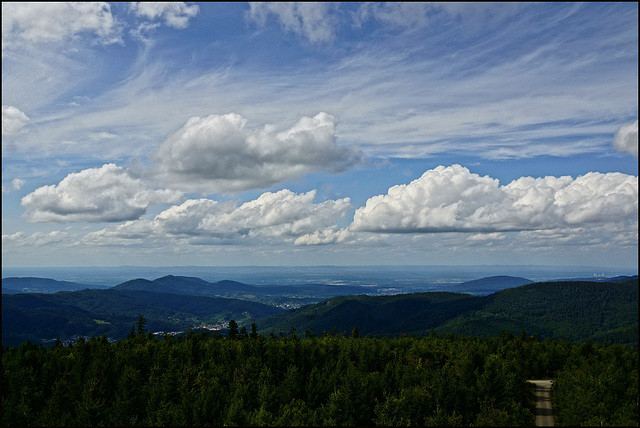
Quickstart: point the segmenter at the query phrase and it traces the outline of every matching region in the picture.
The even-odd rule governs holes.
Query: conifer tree
[[[232,320],[229,321],[229,325],[227,331],[227,335],[229,339],[236,339],[238,335],[239,330],[238,329],[238,325],[236,321],[232,319]]]
[[[137,327],[137,334],[138,336],[142,336],[146,332],[145,328],[146,320],[142,314],[138,314],[138,319],[136,323]]]

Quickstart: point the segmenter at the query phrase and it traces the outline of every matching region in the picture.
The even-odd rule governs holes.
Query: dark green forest
[[[415,293],[390,296],[338,296],[319,303],[284,312],[259,321],[265,333],[287,331],[293,327],[302,332],[309,328],[316,334],[336,328],[340,332],[348,332],[357,324],[362,334],[394,336],[404,333],[426,336],[432,329],[439,334],[460,334],[472,336],[495,336],[505,329],[517,334],[522,328],[543,338],[570,340],[574,342],[592,341],[638,345],[638,278],[616,283],[603,283],[576,281],[537,283],[504,290],[485,296],[472,296],[468,294],[441,292]]]
[[[523,331],[517,336],[505,330],[495,337],[476,337],[452,335],[405,336],[396,338],[361,336],[357,327],[348,334],[326,333],[316,336],[309,330],[301,334],[293,330],[287,335],[258,335],[255,323],[249,331],[232,323],[227,336],[188,333],[184,336],[157,338],[145,331],[145,320],[141,316],[127,338],[110,344],[105,336],[80,339],[75,345],[65,346],[60,342],[48,348],[26,342],[15,348],[2,349],[2,426],[55,425],[112,426],[153,425],[330,425],[334,426],[459,425],[534,425],[534,407],[526,379],[555,379],[552,395],[558,425],[638,425],[638,349],[620,345],[578,344],[563,340],[542,340]]]
[[[53,294],[27,294],[3,295],[2,304],[2,342],[4,346],[17,346],[27,339],[38,344],[45,340],[50,344],[57,338],[68,339],[74,336],[98,336],[105,334],[111,338],[124,338],[137,318],[137,314],[144,313],[147,320],[147,328],[151,331],[183,331],[189,327],[194,327],[205,324],[224,324],[232,317],[240,322],[250,322],[254,319],[280,313],[282,309],[259,303],[240,300],[203,296],[182,295],[135,290],[111,290],[87,290],[72,292],[60,292]]]
[[[27,339],[35,343],[52,344],[56,338],[67,340],[75,336],[95,337],[105,334],[111,339],[124,338],[140,312],[146,315],[150,332],[179,331],[204,325],[224,325],[232,318],[247,326],[256,321],[264,334],[286,332],[293,328],[303,332],[309,329],[317,335],[335,328],[339,332],[350,332],[356,324],[363,336],[368,334],[393,337],[403,334],[426,335],[433,329],[437,334],[460,334],[472,336],[495,336],[505,329],[517,335],[522,328],[540,338],[563,339],[578,342],[586,340],[638,346],[638,278],[615,283],[571,281],[529,284],[483,296],[446,292],[429,292],[376,296],[359,295],[337,296],[292,310],[288,310],[252,301],[207,296],[166,293],[167,283],[177,288],[185,283],[190,284],[190,292],[198,292],[200,285],[208,293],[212,285],[196,278],[173,277],[167,276],[154,281],[134,280],[108,290],[89,290],[48,294],[28,294],[2,295],[2,342],[4,346],[17,346]],[[240,288],[252,287],[240,284]]]

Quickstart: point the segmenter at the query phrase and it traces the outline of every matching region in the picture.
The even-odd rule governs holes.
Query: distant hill
[[[525,278],[509,276],[492,276],[466,282],[448,287],[450,290],[456,292],[469,292],[478,294],[483,293],[487,294],[501,290],[520,286],[533,283],[533,281]]]
[[[138,279],[127,281],[112,288],[118,290],[134,290],[185,295],[233,298],[260,302],[283,307],[296,307],[306,304],[318,302],[323,299],[339,295],[356,295],[376,292],[377,288],[342,285],[312,284],[290,285],[250,285],[235,281],[225,280],[210,283],[199,278],[192,277],[168,275],[154,280]]]
[[[124,291],[142,291],[158,293],[173,294],[182,294],[179,289],[163,283],[157,281],[152,281],[141,278],[130,280],[118,285],[117,285],[112,288],[113,290]]]
[[[135,323],[138,314],[144,314],[150,331],[177,331],[200,325],[221,325],[222,321],[235,319],[242,325],[258,319],[258,327],[264,332],[287,333],[294,327],[300,334],[309,329],[316,334],[335,329],[348,333],[357,325],[361,334],[396,336],[404,333],[422,335],[431,332],[481,336],[495,335],[505,328],[516,335],[523,329],[542,338],[561,338],[574,341],[589,340],[638,344],[638,277],[615,277],[612,282],[564,281],[533,283],[526,278],[502,276],[484,278],[448,287],[449,291],[377,296],[365,295],[377,292],[375,287],[316,284],[259,286],[232,281],[208,282],[195,277],[169,275],[154,280],[134,279],[105,290],[88,289],[81,284],[35,278],[3,278],[2,321],[2,340],[5,345],[19,343],[27,338],[36,341],[73,335],[123,337]],[[21,290],[26,283],[37,289],[47,289],[49,294],[7,294],[13,290]],[[81,287],[86,289],[51,293],[52,287]],[[488,291],[496,288],[504,289],[487,295]]]
[[[61,291],[77,291],[90,288],[99,289],[109,289],[121,291],[141,291],[166,294],[228,298],[256,302],[287,309],[293,308],[320,301],[324,299],[339,295],[357,295],[367,293],[376,293],[377,288],[342,285],[312,284],[290,285],[250,285],[235,281],[225,280],[214,282],[208,282],[196,277],[167,275],[153,280],[139,278],[126,281],[113,287],[99,286],[91,286],[44,278],[7,278],[2,281],[2,294],[37,293],[55,293]]]
[[[199,325],[218,325],[233,318],[241,322],[249,322],[254,319],[280,313],[282,309],[260,303],[240,300],[202,296],[180,295],[131,289],[87,290],[72,292],[61,292],[54,294],[30,294],[4,295],[2,301],[2,341],[5,346],[15,346],[24,340],[29,339],[37,343],[42,339],[68,338],[72,335],[96,336],[104,334],[114,338],[124,338],[141,313],[146,318],[148,331],[177,331]],[[142,280],[129,281],[128,286],[133,287],[147,284]]]
[[[289,332],[292,327],[301,333],[310,328],[315,335],[335,328],[340,332],[350,333],[356,325],[361,334],[396,336],[403,333],[425,335],[432,329],[437,333],[445,334],[449,333],[478,336],[489,335],[494,336],[504,329],[518,335],[523,327],[528,334],[537,334],[540,338],[564,339],[573,341],[594,340],[633,344],[638,344],[638,279],[615,283],[573,282],[535,283],[508,289],[486,296],[476,296],[452,293],[420,293],[389,296],[359,296],[337,297],[280,314],[258,321],[258,326],[266,332]]]
[[[87,289],[106,289],[110,287],[103,286],[79,284],[74,282],[63,281],[59,281],[47,278],[29,277],[11,277],[2,279],[2,294],[35,293],[55,293],[61,291],[75,291]]]
[[[121,290],[135,290],[159,293],[167,293],[183,295],[202,296],[207,296],[211,297],[220,296],[241,296],[245,294],[256,295],[264,295],[274,291],[266,286],[260,287],[249,285],[235,281],[225,280],[211,283],[195,277],[190,277],[168,275],[151,281],[143,279],[131,280],[115,286],[114,289]]]

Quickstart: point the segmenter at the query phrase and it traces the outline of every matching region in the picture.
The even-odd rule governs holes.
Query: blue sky
[[[3,266],[233,265],[538,264],[638,268],[638,3],[448,4],[404,3],[2,3],[2,229]]]

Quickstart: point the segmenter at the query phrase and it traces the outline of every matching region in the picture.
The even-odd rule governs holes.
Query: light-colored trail
[[[536,413],[535,422],[536,426],[554,426],[554,421],[551,404],[550,393],[551,386],[553,381],[549,380],[529,380],[528,382],[535,384],[536,408]]]

